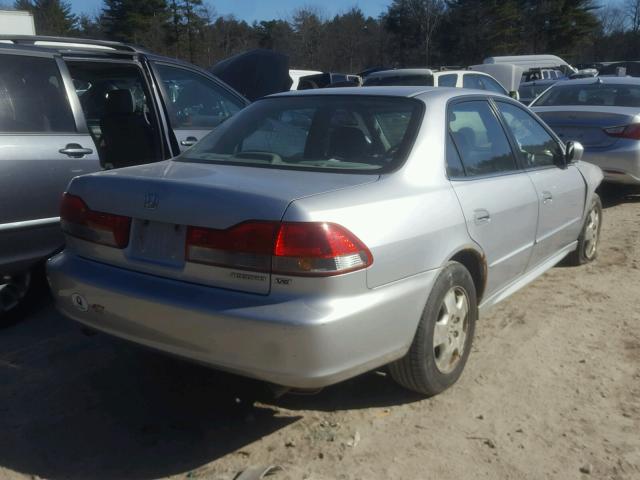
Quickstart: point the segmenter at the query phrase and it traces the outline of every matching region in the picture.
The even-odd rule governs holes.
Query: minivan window
[[[406,158],[416,134],[422,111],[421,103],[414,99],[390,97],[340,96],[312,95],[314,96],[268,98],[257,101],[230,119],[177,159],[183,161],[245,165],[284,169],[333,170],[360,172],[388,171],[396,167]]]
[[[0,70],[0,132],[13,133],[37,133],[76,132],[75,122],[57,65],[53,59],[15,55],[1,55],[2,68]]]
[[[456,146],[461,156],[465,171],[467,176],[472,176],[498,174],[516,170],[517,166],[516,160],[505,133],[494,112],[486,101],[479,100],[454,104],[451,108],[449,116],[449,128]]]
[[[438,86],[443,87],[456,87],[457,81],[457,74],[445,74],[447,75],[442,75],[438,77]]]
[[[244,107],[244,103],[213,81],[198,73],[184,68],[174,67],[164,64],[156,64],[158,71],[167,93],[172,127],[176,129],[213,129]]]

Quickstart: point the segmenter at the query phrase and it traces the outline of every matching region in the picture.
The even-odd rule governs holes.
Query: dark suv
[[[226,119],[247,105],[248,100],[205,70],[187,63],[157,55],[123,43],[67,38],[30,36],[0,36],[0,323],[9,318],[8,313],[18,307],[30,287],[33,269],[44,259],[63,245],[58,215],[60,197],[72,177],[104,169],[117,168],[171,158],[192,145]]]

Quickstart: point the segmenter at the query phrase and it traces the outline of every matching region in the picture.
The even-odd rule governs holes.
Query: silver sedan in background
[[[469,355],[478,313],[509,296],[567,256],[575,264],[587,263],[596,257],[602,212],[596,189],[602,178],[600,168],[579,161],[583,149],[576,143],[564,144],[524,106],[505,96],[484,91],[425,87],[375,87],[319,90],[281,94],[256,101],[174,160],[76,177],[62,200],[61,217],[68,248],[48,262],[48,275],[57,306],[63,314],[92,328],[211,366],[290,387],[319,388],[387,364],[391,374],[401,385],[426,395],[436,395],[457,381]]]
[[[602,167],[605,181],[625,184],[640,185],[640,78],[624,77],[599,77],[556,83],[529,105],[556,133],[564,142],[572,140],[582,143],[585,149],[584,160]]]

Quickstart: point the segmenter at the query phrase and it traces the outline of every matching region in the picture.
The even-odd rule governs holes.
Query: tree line
[[[292,68],[353,73],[375,66],[399,67],[462,66],[479,63],[487,56],[543,53],[556,54],[573,63],[615,60],[640,60],[640,0],[622,0],[599,3],[594,0],[392,0],[386,10],[377,17],[366,16],[357,6],[328,17],[319,7],[304,7],[291,12],[288,18],[248,23],[231,15],[218,16],[213,1],[193,0],[103,0],[102,9],[95,15],[75,15],[66,0],[17,0],[12,4],[3,6],[33,12],[38,34],[85,37],[122,41],[142,46],[157,53],[182,59],[207,67],[229,56],[254,48],[272,49],[289,55]]]

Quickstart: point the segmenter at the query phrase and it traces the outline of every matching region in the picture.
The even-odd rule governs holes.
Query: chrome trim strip
[[[45,218],[15,222],[0,224],[0,232],[5,231],[17,230],[30,228],[42,226],[51,225],[59,223],[61,217],[52,217],[48,218]]]

